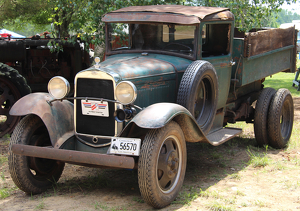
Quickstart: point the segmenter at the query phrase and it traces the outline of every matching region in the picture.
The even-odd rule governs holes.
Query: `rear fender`
[[[130,123],[128,123],[120,135],[121,137],[132,136],[132,134],[144,135],[139,132],[142,128],[145,134],[148,130],[162,128],[171,121],[177,122],[180,126],[184,134],[186,142],[205,142],[209,143],[209,142],[200,128],[194,118],[187,109],[180,105],[173,103],[158,103],[150,106],[146,108],[140,112],[134,117]]]
[[[27,95],[17,101],[13,106],[10,111],[10,115],[17,116],[22,116],[30,114],[34,114],[40,117],[44,123],[49,133],[52,145],[54,148],[58,148],[63,142],[69,138],[74,135],[74,111],[73,104],[67,100],[61,101],[55,101],[50,104],[47,102],[54,99],[47,93],[33,93],[28,95]]]

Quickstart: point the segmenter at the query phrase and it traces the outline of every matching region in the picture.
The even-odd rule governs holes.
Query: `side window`
[[[231,25],[229,24],[204,24],[202,28],[202,57],[218,56],[230,54],[230,33]]]
[[[129,42],[130,44],[129,35],[129,25],[127,24],[120,23],[114,24],[114,23],[110,25],[109,32],[109,41],[111,49],[112,50],[129,49]]]

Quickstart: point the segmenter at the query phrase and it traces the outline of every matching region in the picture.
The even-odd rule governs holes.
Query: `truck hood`
[[[152,76],[156,76],[173,74],[184,71],[187,67],[192,61],[187,59],[172,56],[155,54],[150,54],[146,56],[142,56],[141,54],[125,54],[117,55],[109,56],[104,62],[100,63],[100,69],[108,72],[112,72],[116,73],[124,80],[132,80],[134,81],[138,79]]]

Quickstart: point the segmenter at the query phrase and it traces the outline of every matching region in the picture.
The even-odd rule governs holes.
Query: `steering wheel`
[[[192,50],[193,49],[188,46],[180,43],[171,42],[173,43],[170,43],[163,47],[163,51],[164,50],[169,46],[174,45],[176,45],[187,48],[189,51],[190,52],[194,51]],[[178,49],[169,49],[172,50],[178,50],[180,53],[180,50]]]

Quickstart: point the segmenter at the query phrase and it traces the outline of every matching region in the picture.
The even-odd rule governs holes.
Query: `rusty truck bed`
[[[236,63],[233,67],[232,74],[232,78],[236,79],[237,83],[237,87],[243,86],[266,77],[282,71],[289,72],[296,72],[296,32],[294,27],[284,29],[268,29],[252,32],[244,33],[246,34],[240,33],[234,38],[233,51],[233,59]]]

